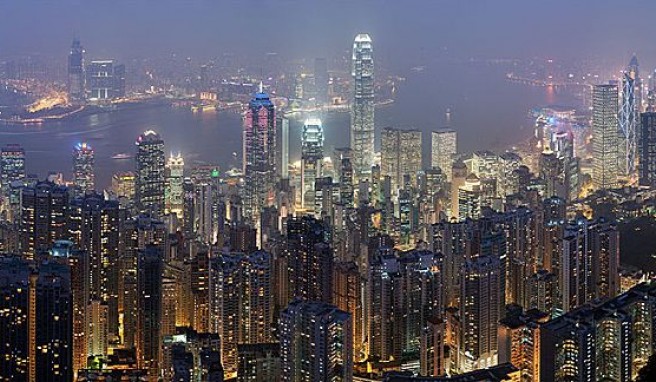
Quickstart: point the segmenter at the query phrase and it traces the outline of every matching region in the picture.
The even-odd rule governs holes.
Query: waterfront
[[[65,176],[70,176],[71,152],[76,142],[87,141],[95,148],[97,184],[101,187],[109,187],[112,172],[134,169],[132,159],[117,160],[110,158],[117,153],[133,154],[135,138],[144,131],[151,129],[160,133],[165,141],[167,152],[182,152],[188,165],[202,162],[219,164],[223,170],[238,165],[241,155],[241,117],[233,112],[192,113],[188,108],[176,108],[164,105],[151,105],[147,107],[128,107],[111,112],[86,115],[60,121],[49,121],[37,126],[0,126],[0,144],[18,143],[24,146],[27,154],[27,171],[43,177],[50,171],[64,171]],[[459,149],[465,152],[480,149],[501,150],[532,135],[532,122],[528,117],[528,111],[533,107],[550,104],[571,104],[575,102],[570,95],[554,93],[548,88],[514,84],[505,79],[507,67],[482,63],[460,64],[443,64],[427,65],[425,70],[418,72],[409,69],[403,74],[407,79],[399,85],[394,104],[378,108],[376,115],[376,127],[378,131],[387,126],[415,128],[423,131],[424,159],[429,159],[430,131],[446,124],[445,118],[447,107],[451,112],[451,125],[459,132]],[[333,113],[324,116],[326,154],[329,155],[334,147],[349,146],[349,113]],[[300,121],[292,121],[290,134],[291,160],[298,158],[300,146]]]

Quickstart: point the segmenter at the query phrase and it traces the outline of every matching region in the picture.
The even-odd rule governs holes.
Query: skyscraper
[[[89,95],[88,99],[94,101],[106,101],[111,100],[125,96],[125,66],[117,64],[114,60],[97,60],[92,62],[86,67],[87,85],[89,89]]]
[[[24,148],[17,144],[11,144],[3,147],[0,153],[0,187],[6,190],[11,182],[25,178],[26,175],[25,170],[25,153]]]
[[[373,166],[374,152],[374,114],[375,110],[374,97],[375,86],[374,81],[374,65],[372,40],[368,34],[358,34],[355,38],[352,55],[353,98],[351,109],[351,130],[350,137],[353,154],[353,166],[355,179],[367,179]]]
[[[397,193],[399,188],[405,187],[404,178],[408,176],[412,185],[416,185],[417,174],[421,169],[421,158],[422,136],[421,131],[415,130],[404,130],[392,128],[385,128],[382,133],[381,144],[381,176],[390,176],[393,193]]]
[[[326,239],[326,228],[322,222],[309,216],[295,218],[288,220],[287,237],[287,251],[289,275],[289,301],[298,298],[306,300],[332,302],[333,253]]]
[[[320,302],[306,302],[297,300],[289,304],[281,314],[280,327],[280,335],[282,382],[348,382],[353,381],[352,318],[349,313],[342,311],[331,305]]]
[[[161,331],[162,301],[163,253],[160,247],[153,245],[147,245],[144,250],[140,250],[138,255],[137,276],[137,319],[136,338],[137,360],[139,368],[148,369],[149,380],[156,381],[159,373],[159,366],[162,341]]]
[[[136,176],[135,193],[137,206],[143,211],[159,214],[165,212],[165,165],[164,142],[158,134],[152,130],[148,130],[138,137],[136,144],[137,145],[136,164]]]
[[[656,112],[647,112],[641,114],[641,133],[639,149],[640,159],[639,158],[640,170],[640,185],[649,186],[656,185]]]
[[[327,66],[327,60],[324,58],[315,58],[314,65],[314,75],[316,94],[317,101],[321,103],[327,103],[329,99],[329,78]]]
[[[274,196],[276,169],[276,117],[275,108],[269,97],[260,86],[260,90],[250,102],[243,120],[244,131],[243,140],[243,160],[244,192],[243,197],[245,217],[255,222],[259,217],[262,208],[272,204]]]
[[[68,75],[67,82],[70,101],[77,103],[84,101],[86,96],[86,91],[85,87],[86,81],[85,75],[84,56],[85,52],[79,40],[74,38],[68,58]]]
[[[641,81],[639,77],[639,68],[636,56],[634,54],[626,70],[623,74],[622,85],[622,97],[621,108],[618,115],[619,121],[619,130],[620,140],[618,164],[619,168],[619,173],[623,176],[628,178],[635,173],[637,156],[637,137],[640,132],[638,128],[639,116],[641,109]]]
[[[592,132],[593,148],[593,168],[592,177],[593,185],[598,189],[608,189],[618,187],[618,164],[618,90],[616,85],[596,85],[593,89]]]
[[[95,188],[94,161],[94,151],[90,145],[84,141],[75,145],[73,152],[73,170],[75,191],[76,195],[83,195],[87,192],[93,191]]]
[[[302,134],[301,169],[301,204],[304,209],[313,211],[315,204],[315,181],[323,176],[323,144],[324,140],[321,120],[316,118],[310,118],[305,121]]]
[[[166,213],[176,214],[179,220],[183,218],[183,207],[184,203],[183,196],[184,168],[184,160],[181,154],[175,155],[171,154],[167,163],[167,178],[165,191],[166,207]]]
[[[20,236],[20,249],[24,258],[32,259],[40,252],[48,251],[53,243],[57,240],[67,238],[68,234],[67,226],[69,199],[67,188],[50,182],[38,182],[34,186],[22,188],[21,193]]]
[[[431,166],[434,168],[439,167],[446,176],[448,182],[450,181],[452,176],[452,168],[455,154],[457,153],[457,134],[455,130],[447,128],[443,129],[439,129],[432,132],[431,141]]]

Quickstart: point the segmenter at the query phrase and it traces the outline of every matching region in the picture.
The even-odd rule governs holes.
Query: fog
[[[656,25],[653,21],[656,5],[654,0],[628,1],[590,0],[584,1],[480,0],[389,0],[367,1],[265,0],[161,1],[3,0],[0,4],[0,57],[36,53],[55,57],[67,50],[73,37],[78,36],[92,56],[115,57],[121,59],[164,55],[172,53],[201,58],[207,58],[230,52],[255,58],[264,53],[274,51],[289,57],[307,57],[336,55],[346,51],[356,33],[365,31],[373,35],[378,58],[391,67],[417,64],[438,54],[451,54],[456,57],[499,58],[551,57],[566,60],[606,60],[614,65],[622,63],[634,52],[649,66],[656,66]]]

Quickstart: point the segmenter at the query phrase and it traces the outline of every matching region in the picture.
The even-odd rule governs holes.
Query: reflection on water
[[[29,172],[43,176],[49,171],[62,171],[70,177],[71,151],[74,144],[80,141],[89,141],[96,151],[96,175],[98,186],[109,187],[113,172],[133,170],[134,160],[114,160],[110,157],[117,153],[133,153],[136,136],[149,129],[157,131],[165,140],[167,152],[182,152],[187,164],[207,162],[219,164],[223,168],[239,166],[240,155],[232,156],[233,152],[241,153],[241,116],[234,113],[193,113],[189,110],[164,106],[154,106],[149,108],[136,108],[85,116],[66,121],[47,123],[40,127],[0,126],[1,143],[19,143],[25,147],[27,155],[26,165]],[[424,131],[424,157],[428,158],[430,131],[445,125],[446,110],[450,109],[452,125],[459,133],[459,148],[464,151],[486,148],[500,150],[531,134],[532,121],[527,118],[529,108],[546,104],[572,102],[567,97],[554,89],[523,86],[506,82],[504,78],[504,68],[480,65],[452,65],[439,71],[428,69],[421,72],[406,72],[407,80],[397,87],[396,102],[392,105],[378,109],[376,113],[376,129],[380,130],[388,126],[413,127]],[[326,153],[331,156],[333,147],[347,146],[349,142],[349,117],[347,113],[321,116],[324,120]],[[290,135],[291,161],[300,157],[301,121],[292,121]],[[378,133],[376,147],[380,138]]]

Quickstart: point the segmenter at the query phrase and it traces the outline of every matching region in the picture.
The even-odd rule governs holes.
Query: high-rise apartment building
[[[280,325],[280,337],[282,381],[307,382],[349,382],[353,380],[352,325],[352,318],[349,313],[342,311],[331,305],[321,302],[296,300],[289,304],[281,314]]]
[[[47,252],[56,240],[68,238],[68,228],[67,224],[69,204],[68,188],[44,181],[22,189],[21,194],[20,235],[20,250],[25,259],[34,259],[37,254]]]

